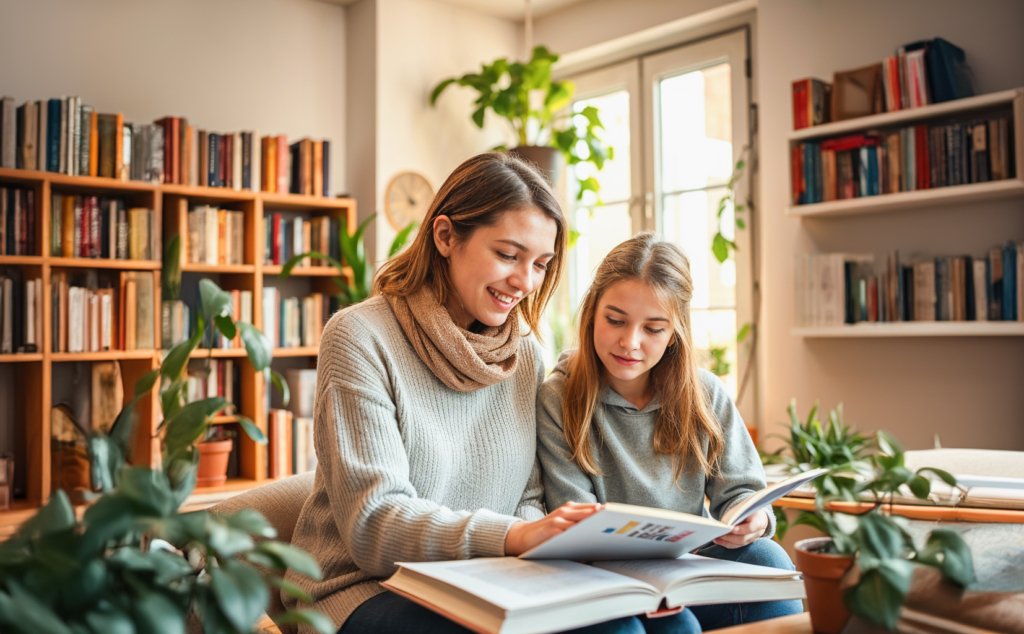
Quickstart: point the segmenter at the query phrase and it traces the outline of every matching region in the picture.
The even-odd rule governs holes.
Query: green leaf
[[[451,78],[443,81],[436,86],[431,93],[430,97],[429,102],[431,106],[435,106],[438,98],[443,91],[450,85],[457,80],[453,78]]]
[[[407,241],[412,232],[418,227],[418,222],[412,222],[396,234],[390,248],[388,257],[391,258],[399,253]]]
[[[881,451],[890,456],[902,455],[904,451],[902,444],[890,433],[880,429],[876,434],[876,440]]]
[[[137,381],[134,390],[134,395],[136,398],[142,396],[150,391],[153,387],[160,374],[160,369],[153,369]]]
[[[272,345],[270,339],[261,331],[251,324],[244,322],[239,322],[237,325],[249,359],[255,371],[260,372],[269,366],[272,359]]]
[[[174,513],[176,509],[173,503],[172,494],[168,480],[164,473],[152,470],[147,467],[135,467],[124,470],[118,493],[136,502],[140,507],[150,509],[161,517],[167,517]]]
[[[927,499],[931,489],[931,484],[929,479],[920,475],[916,475],[909,481],[908,485],[915,497],[922,499]]]
[[[862,573],[858,584],[844,591],[844,603],[851,612],[890,630],[894,630],[899,617],[899,613],[909,588],[913,567],[905,560],[895,559],[886,562],[878,568]]]
[[[165,420],[174,417],[180,410],[183,404],[182,396],[188,384],[183,380],[179,380],[171,383],[160,393],[161,409]]]
[[[75,523],[75,517],[73,508],[64,490],[58,489],[50,498],[47,504],[38,511],[33,517],[23,524],[19,530],[19,535],[34,538],[58,532],[72,527]]]
[[[91,474],[93,485],[105,492],[114,489],[117,483],[118,474],[124,463],[123,452],[110,437],[97,434],[89,437],[88,444]]]
[[[745,323],[740,329],[737,335],[736,339],[737,343],[741,343],[745,339],[749,333],[751,329],[751,323]]]
[[[236,329],[233,319],[228,315],[219,315],[214,317],[214,322],[219,332],[228,340],[234,339],[236,335]]]
[[[287,382],[283,375],[275,370],[271,369],[271,379],[273,383],[282,394],[282,406],[286,408],[290,401],[290,390]]]
[[[745,229],[746,227],[745,221],[741,218],[736,217],[738,218],[735,219],[736,226],[741,229]]]
[[[286,543],[273,541],[259,543],[257,550],[276,558],[286,567],[319,581],[322,574],[318,565],[314,559],[303,550]]]
[[[185,614],[174,602],[161,592],[142,588],[138,596],[132,598],[131,605],[134,618],[139,627],[140,632],[159,634],[185,634]]]
[[[313,603],[313,599],[304,591],[300,587],[284,578],[273,575],[269,575],[265,577],[267,582],[278,587],[290,596],[306,603]]]
[[[231,311],[232,301],[230,293],[223,290],[215,283],[208,278],[202,278],[199,283],[199,287],[201,300],[202,313],[209,317],[214,317],[222,315],[230,315]]]
[[[236,629],[242,632],[250,631],[269,603],[269,592],[259,572],[252,568],[232,559],[223,560],[221,567],[208,569],[211,579],[211,586],[218,605],[224,615]]]
[[[264,517],[264,516],[254,509],[244,509],[234,514],[226,516],[222,516],[227,525],[250,534],[256,535],[270,539],[274,539],[277,535],[277,532]]]
[[[114,607],[108,603],[106,611],[94,611],[90,612],[85,615],[85,620],[89,627],[96,633],[109,634],[136,634],[136,629],[134,623],[130,616],[119,608]]]
[[[166,426],[165,445],[170,456],[200,440],[206,430],[209,418],[230,404],[222,397],[211,397],[190,403],[183,407],[174,418],[168,421]]]
[[[957,480],[953,475],[946,471],[930,467],[925,467],[918,470],[917,473],[921,474],[924,472],[930,472],[934,474],[944,482],[950,486],[955,487],[957,486]]]
[[[716,258],[720,263],[724,263],[727,258],[728,260],[728,242],[720,232],[715,234],[712,243],[712,251]]]
[[[184,369],[193,350],[199,345],[205,331],[205,320],[200,313],[197,317],[197,326],[195,331],[189,339],[175,346],[164,358],[161,364],[160,371],[161,375],[173,381],[180,380]]]
[[[944,576],[964,587],[968,586],[976,580],[970,549],[961,536],[953,530],[940,528],[933,531],[929,536],[924,549],[919,555],[919,560],[923,563],[935,566],[941,570]]]
[[[206,520],[209,546],[223,557],[229,557],[239,553],[251,550],[255,546],[252,538],[247,532],[234,528],[224,519],[219,516],[208,514]]]
[[[289,610],[273,617],[274,622],[278,624],[302,624],[309,625],[322,634],[334,634],[337,629],[331,619],[319,612],[312,610],[303,610],[299,611]]]
[[[241,415],[236,415],[237,420],[251,440],[266,446],[268,440],[262,430],[249,418]]]
[[[37,634],[73,634],[57,615],[30,592],[25,589],[12,577],[7,577],[5,581],[9,595],[0,590],[0,622],[5,622],[17,628],[19,632]]]
[[[168,455],[164,462],[164,470],[174,496],[175,508],[180,507],[195,488],[197,480],[197,470],[200,454],[193,446],[186,446],[173,455]]]
[[[477,127],[482,129],[484,126],[484,119],[486,112],[486,106],[481,106],[473,112],[471,117],[473,122],[477,125]]]
[[[876,511],[860,515],[859,535],[862,545],[862,552],[881,560],[897,558],[901,558],[906,550],[903,533],[891,518]]]
[[[181,274],[180,261],[181,248],[180,245],[180,235],[175,234],[165,248],[161,273],[164,281],[168,301],[180,301]]]

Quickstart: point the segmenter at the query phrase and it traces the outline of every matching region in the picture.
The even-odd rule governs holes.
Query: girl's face
[[[449,259],[450,276],[456,294],[446,307],[455,322],[467,330],[476,320],[487,326],[500,326],[505,323],[512,308],[542,284],[549,265],[554,256],[557,227],[555,221],[536,208],[504,212],[496,224],[478,228],[463,242],[456,242],[451,233],[451,221],[445,216],[436,218],[433,229],[435,243],[441,255]]]
[[[612,388],[621,394],[628,388],[646,388],[650,370],[661,360],[672,338],[673,331],[670,315],[651,287],[637,280],[627,280],[613,284],[600,296],[595,314],[594,335],[594,346],[597,354],[604,366],[605,376]]]

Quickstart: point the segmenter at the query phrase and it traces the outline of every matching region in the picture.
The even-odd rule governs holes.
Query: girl
[[[710,514],[717,519],[729,508],[766,485],[761,462],[742,421],[719,379],[698,367],[691,336],[689,303],[693,292],[688,260],[680,248],[644,232],[617,246],[600,265],[579,310],[578,350],[564,352],[556,368],[543,385],[538,396],[539,455],[543,468],[546,502],[551,509],[567,502],[621,502],[702,515],[705,496],[710,500]],[[774,534],[774,514],[761,510],[701,551],[701,555],[793,570],[792,564],[780,546],[767,538]],[[676,616],[642,621],[648,632],[705,630],[803,611],[798,601],[692,607]]]
[[[313,489],[298,518],[292,542],[315,557],[324,575],[320,581],[289,571],[286,578],[314,598],[312,607],[329,615],[342,632],[466,632],[464,628],[397,595],[385,592],[378,582],[396,572],[395,562],[459,559],[519,554],[593,513],[595,504],[567,504],[545,516],[536,453],[535,397],[544,371],[536,341],[520,335],[520,319],[535,330],[561,271],[566,247],[566,225],[556,199],[544,178],[518,158],[492,152],[467,160],[450,175],[432,202],[421,231],[407,250],[383,266],[374,282],[375,297],[336,313],[325,327],[319,353],[315,412],[315,448],[319,461]],[[295,599],[283,594],[285,604],[295,608]]]

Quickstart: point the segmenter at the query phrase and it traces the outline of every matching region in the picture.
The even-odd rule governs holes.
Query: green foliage
[[[815,510],[802,512],[792,524],[810,526],[832,537],[827,552],[855,557],[859,578],[844,593],[844,601],[850,611],[890,630],[894,629],[910,586],[914,564],[938,568],[947,579],[965,587],[975,580],[970,550],[959,534],[947,529],[937,529],[930,534],[924,547],[919,550],[904,527],[905,520],[885,512],[885,503],[891,504],[894,493],[908,494],[927,501],[933,477],[957,487],[956,478],[943,470],[927,467],[913,471],[905,466],[905,449],[891,433],[879,430],[873,438],[865,438],[843,423],[841,406],[830,413],[828,428],[823,427],[816,418],[817,403],[812,409],[804,423],[797,419],[795,398],[788,408],[790,419],[790,435],[786,440],[791,455],[783,458],[797,469],[824,467],[830,470],[814,482],[816,487]],[[849,512],[836,510],[833,502],[859,502],[868,505],[850,508]],[[784,529],[790,525],[778,523]]]
[[[730,373],[731,365],[725,359],[728,349],[724,347],[712,347],[707,350],[709,359],[708,369],[717,376],[724,376]]]
[[[560,58],[543,46],[535,46],[528,62],[509,62],[504,58],[482,66],[481,71],[442,81],[433,90],[430,96],[430,105],[435,105],[439,96],[449,86],[454,84],[475,89],[478,94],[471,117],[477,127],[483,128],[487,109],[510,122],[519,146],[534,145],[550,146],[559,149],[570,166],[589,161],[600,171],[606,160],[613,158],[613,149],[598,136],[597,131],[603,129],[597,108],[588,105],[578,113],[566,115],[559,113],[570,105],[576,87],[570,80],[554,81],[551,76],[552,64]],[[581,199],[585,191],[599,191],[599,185],[595,178],[590,177],[579,181],[577,199]]]
[[[274,574],[266,575],[248,563],[258,563],[278,574],[289,568],[318,580],[321,574],[315,562],[301,550],[276,541],[255,542],[253,535],[271,541],[277,534],[261,515],[248,509],[228,518],[202,512],[178,513],[178,509],[194,488],[199,455],[193,444],[202,439],[214,414],[232,409],[224,399],[213,397],[185,404],[184,369],[189,357],[212,327],[229,337],[240,331],[251,363],[259,371],[270,372],[271,347],[260,331],[231,321],[231,297],[208,279],[200,282],[201,309],[196,334],[167,353],[160,367],[143,376],[136,384],[132,401],[123,409],[107,434],[96,432],[89,440],[93,480],[102,492],[79,521],[64,491],[58,491],[10,540],[0,543],[0,631],[21,634],[110,634],[142,632],[162,634],[184,634],[187,614],[195,608],[207,634],[237,634],[250,632],[269,603],[269,584],[309,602],[309,597]],[[163,414],[163,469],[125,465],[139,400],[159,386],[158,396]],[[281,615],[282,622],[307,622],[324,634],[332,634],[335,628],[325,616],[309,610]],[[177,549],[201,554],[202,563],[194,567],[181,554],[148,547],[154,539],[163,539]],[[262,432],[251,420],[240,416],[243,428],[257,442],[267,442]]]
[[[746,205],[736,204],[736,196],[735,187],[742,175],[746,165],[745,157],[750,149],[747,145],[741,151],[741,157],[737,162],[726,187],[726,194],[720,199],[716,212],[718,224],[718,229],[712,240],[712,251],[719,263],[724,263],[729,257],[731,252],[738,248],[735,241],[727,239],[722,231],[722,217],[725,211],[732,205],[735,225],[737,229],[746,229],[746,222],[740,214],[746,210]]]
[[[181,277],[180,254],[181,256],[180,235],[175,234],[165,249],[163,255],[163,261],[161,273],[163,278],[165,289],[165,299],[169,301],[176,301],[180,300]]]
[[[372,291],[373,268],[366,260],[364,238],[365,230],[378,214],[374,213],[367,217],[352,234],[349,233],[346,219],[342,217],[338,234],[339,250],[345,262],[351,268],[351,283],[344,265],[336,259],[316,251],[295,255],[286,262],[279,276],[282,280],[287,278],[302,260],[311,257],[327,261],[338,270],[339,275],[332,280],[339,290],[337,296],[342,306],[346,306],[358,303],[368,298]],[[389,258],[399,253],[419,224],[414,222],[399,231],[389,249]]]

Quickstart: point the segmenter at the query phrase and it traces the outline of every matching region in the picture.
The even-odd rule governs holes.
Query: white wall
[[[291,140],[305,136],[332,141],[331,172],[332,192],[344,192],[345,12],[342,7],[310,0],[0,0],[0,93],[14,97],[18,103],[75,94],[101,112],[123,112],[127,121],[144,122],[170,115],[187,117],[193,126],[214,131],[232,131],[257,128],[264,134],[287,134]]]

